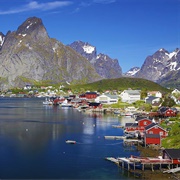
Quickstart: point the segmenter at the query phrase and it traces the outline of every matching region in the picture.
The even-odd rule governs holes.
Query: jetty
[[[121,140],[126,138],[126,136],[104,136],[105,139],[117,140]]]
[[[124,126],[120,125],[112,125],[113,128],[120,128],[124,129]]]
[[[143,172],[145,169],[145,165],[150,165],[153,172],[154,170],[154,165],[159,165],[160,170],[161,169],[161,165],[171,165],[172,163],[173,162],[169,159],[156,158],[148,157],[143,157],[131,156],[130,158],[122,157],[115,158],[111,157],[105,158],[108,160],[115,163],[119,166],[123,168],[127,167],[127,170],[130,171],[132,166],[135,171],[137,166],[139,167],[141,166]],[[166,171],[162,171],[165,173],[172,173],[180,171],[180,167],[176,167],[178,168],[168,170]]]

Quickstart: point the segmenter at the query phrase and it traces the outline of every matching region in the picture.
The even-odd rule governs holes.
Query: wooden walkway
[[[151,168],[153,172],[154,170],[154,165],[159,165],[160,170],[161,169],[161,165],[166,164],[164,165],[168,165],[172,164],[172,161],[169,159],[156,158],[146,157],[141,157],[131,156],[130,158],[122,157],[115,158],[111,157],[105,158],[105,159],[115,163],[119,166],[122,166],[120,167],[125,168],[125,163],[128,170],[129,172],[132,167],[133,167],[133,170],[136,170],[136,167],[140,165],[142,166],[142,171],[146,170],[145,169],[145,165],[151,165]],[[177,168],[168,170],[163,172],[164,173],[174,173],[180,171],[180,167]],[[131,164],[131,168],[130,166]]]

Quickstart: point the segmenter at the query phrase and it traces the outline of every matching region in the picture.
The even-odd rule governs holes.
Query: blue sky
[[[170,52],[180,47],[180,0],[66,0],[62,1],[58,0],[1,0],[0,11],[0,23],[1,21],[0,32],[6,34],[8,30],[14,31],[29,17],[35,16],[41,18],[45,26],[50,37],[55,38],[66,45],[78,40],[88,42],[97,48],[97,52],[106,54],[115,59],[118,59],[124,73],[125,72],[135,66],[141,67],[146,57],[152,54],[161,48],[164,48]]]

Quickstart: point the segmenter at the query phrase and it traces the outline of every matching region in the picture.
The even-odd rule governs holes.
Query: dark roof
[[[97,96],[97,93],[95,92],[87,92],[84,94],[96,94]]]
[[[155,123],[152,123],[148,125],[146,127],[145,125],[145,130],[147,130],[155,126],[157,126],[164,131],[166,131],[166,130],[162,128],[162,127]]]
[[[125,127],[137,127],[138,126],[137,123],[127,123],[126,122]]]
[[[147,120],[152,121],[150,118],[146,117],[138,117],[134,120],[136,121]]]
[[[170,108],[166,107],[161,107],[159,110],[161,113],[165,112]]]
[[[153,123],[152,123],[150,124],[146,126],[145,125],[145,130],[149,129],[157,124]]]
[[[89,102],[89,106],[98,106],[102,103],[91,102],[90,104]]]
[[[146,100],[146,103],[150,103],[151,104],[153,100],[158,99],[158,97],[152,96],[148,96]]]
[[[164,150],[169,157],[173,159],[180,159],[180,149],[164,149]]]
[[[145,134],[145,137],[150,138],[160,138],[160,134]]]

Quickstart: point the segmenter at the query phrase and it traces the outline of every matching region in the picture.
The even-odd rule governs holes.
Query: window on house
[[[153,131],[150,131],[149,134],[153,134]]]
[[[148,122],[144,121],[144,125],[147,125],[147,123]]]
[[[163,133],[161,130],[159,133],[162,137]]]

